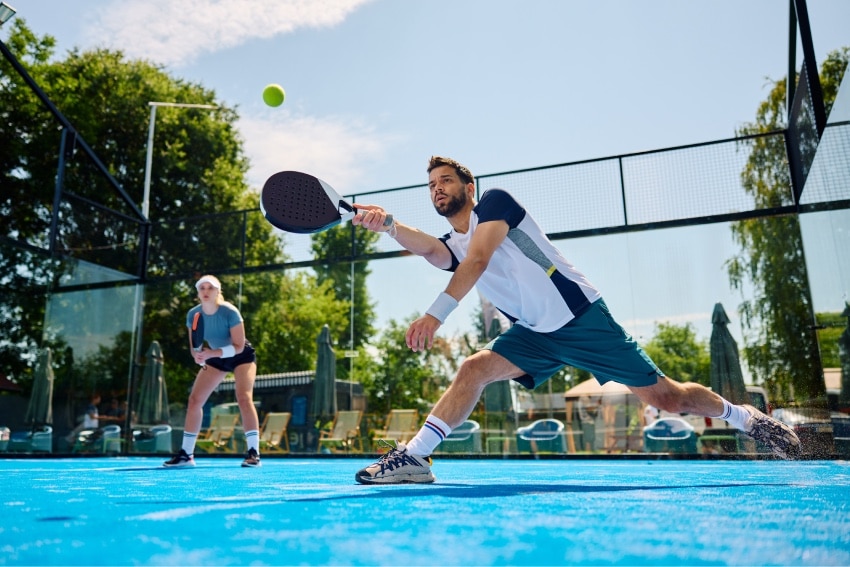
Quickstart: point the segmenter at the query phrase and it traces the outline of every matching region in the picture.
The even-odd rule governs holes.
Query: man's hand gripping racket
[[[317,233],[354,218],[358,210],[345,200],[327,183],[311,175],[295,171],[282,171],[271,176],[265,183],[261,193],[260,206],[263,215],[272,225],[281,230],[293,233]],[[391,215],[387,215],[383,226],[392,226],[393,220]]]

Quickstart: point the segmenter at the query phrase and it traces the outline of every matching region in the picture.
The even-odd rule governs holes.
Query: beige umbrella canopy
[[[564,398],[578,398],[584,396],[592,397],[622,395],[630,394],[631,392],[627,386],[616,382],[608,382],[602,386],[594,377],[578,384],[564,393]]]

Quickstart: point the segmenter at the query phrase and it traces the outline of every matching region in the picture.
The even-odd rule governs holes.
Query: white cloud
[[[383,157],[385,150],[393,141],[391,136],[378,134],[372,127],[361,123],[356,119],[325,117],[295,116],[285,111],[278,110],[265,114],[241,118],[237,126],[244,140],[245,151],[251,162],[248,178],[249,185],[257,189],[261,188],[264,181],[273,173],[284,170],[295,170],[307,172],[326,181],[338,191],[343,194],[356,188],[357,182],[364,177],[367,167],[376,163]]]
[[[106,38],[118,38],[125,53],[132,58],[145,58],[161,64],[178,66],[187,64],[202,54],[234,47],[252,39],[267,38],[305,28],[333,27],[343,21],[348,14],[372,0],[232,0],[225,1],[192,0],[114,0],[96,18],[86,33],[93,42],[99,42]]]

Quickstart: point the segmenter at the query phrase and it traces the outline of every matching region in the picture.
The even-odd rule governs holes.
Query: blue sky
[[[424,183],[426,159],[433,154],[451,155],[481,174],[729,138],[741,124],[751,121],[772,83],[787,73],[788,0],[595,0],[432,0],[416,2],[385,0],[231,0],[227,2],[192,0],[9,0],[36,33],[55,36],[59,55],[73,48],[108,47],[161,64],[170,73],[215,90],[221,102],[239,108],[241,133],[251,162],[250,182],[258,188],[269,174],[285,169],[305,170],[323,178],[345,194]],[[421,260],[404,260],[404,277],[415,279],[415,290],[395,280],[400,264],[376,266],[375,286],[381,319],[405,317],[414,310],[424,311],[446,280],[445,275],[427,268]],[[850,3],[846,0],[809,0],[809,11],[818,61],[837,48],[850,45]],[[267,83],[279,83],[287,90],[286,104],[273,110],[262,103],[261,91]],[[583,270],[582,257],[593,257],[595,243],[570,243],[568,258]],[[448,332],[465,329],[475,301],[468,301],[446,326]],[[618,275],[599,275],[611,289]],[[615,302],[619,292],[628,303],[629,290],[611,290]],[[642,320],[636,309],[627,319]]]

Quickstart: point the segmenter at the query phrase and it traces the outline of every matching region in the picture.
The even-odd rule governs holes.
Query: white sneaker
[[[419,457],[408,454],[405,445],[400,443],[397,448],[392,448],[373,464],[357,472],[354,479],[360,484],[390,484],[413,483],[433,483],[436,479],[431,470],[431,457]]]
[[[773,418],[766,415],[751,405],[745,404],[741,406],[751,414],[745,424],[744,432],[751,437],[766,444],[778,457],[785,459],[791,459],[799,457],[801,447],[799,438],[789,426]]]

